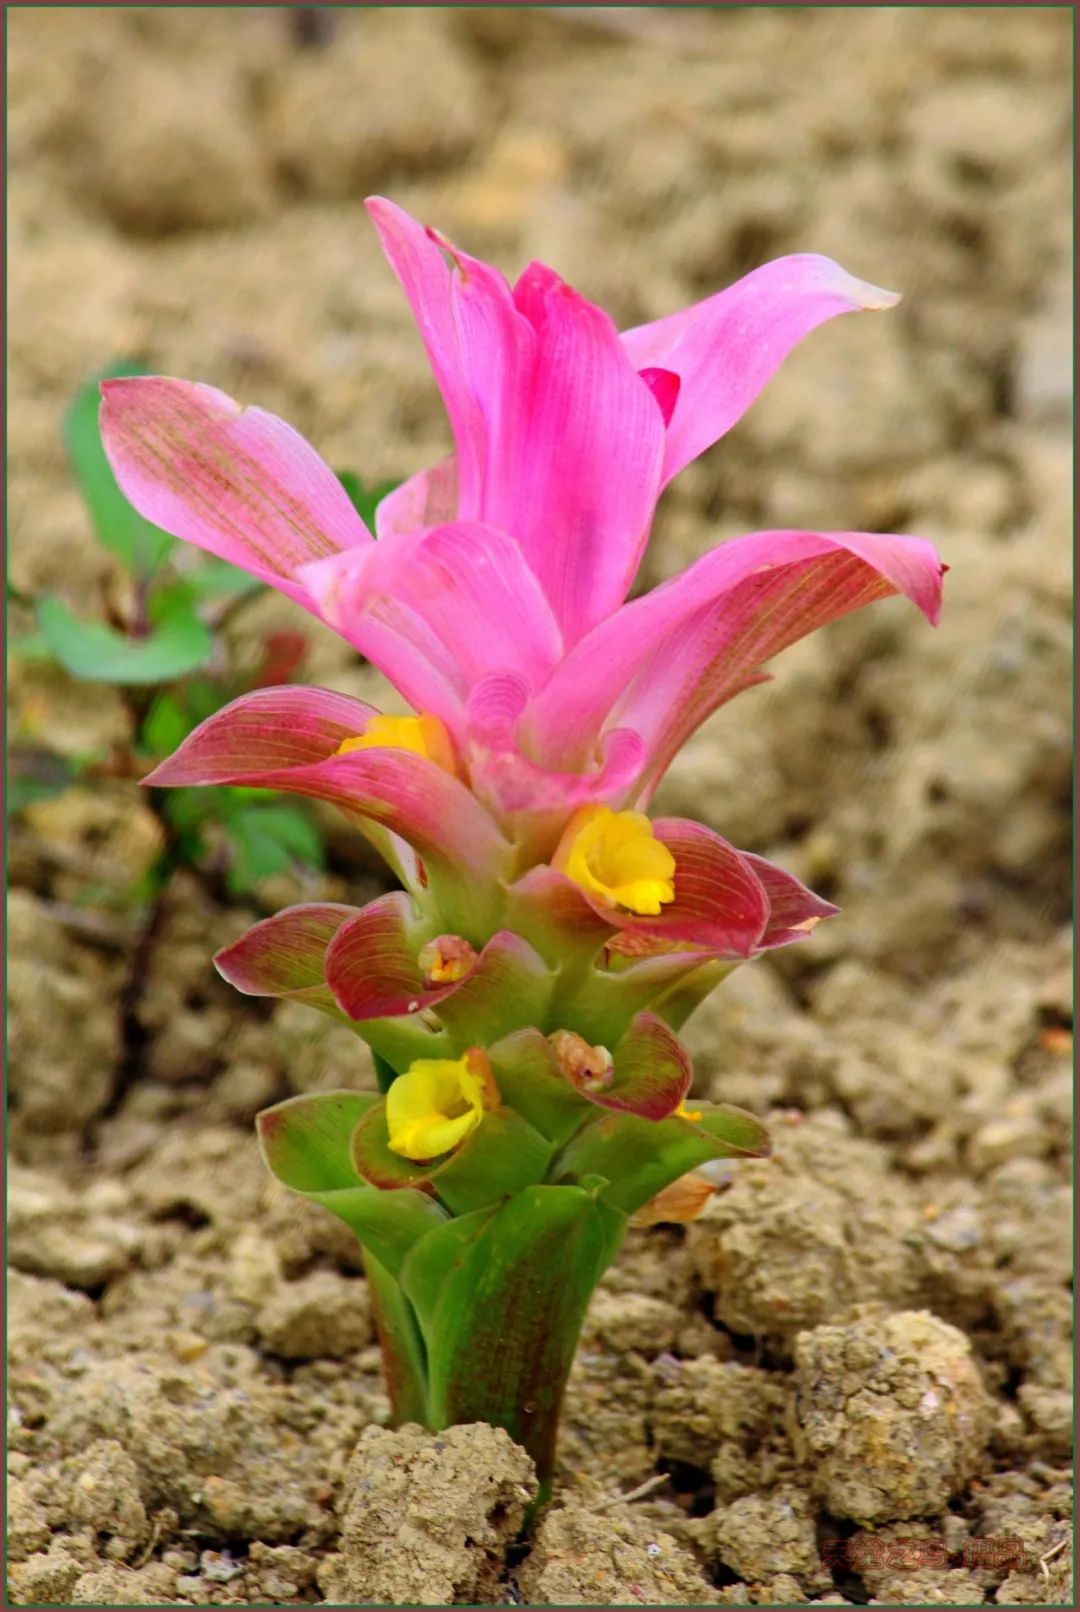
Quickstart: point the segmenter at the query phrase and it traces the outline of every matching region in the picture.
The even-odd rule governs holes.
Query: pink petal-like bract
[[[518,673],[492,673],[472,689],[466,719],[473,786],[500,811],[508,814],[558,812],[588,801],[606,801],[621,795],[640,775],[646,758],[643,743],[637,734],[627,729],[612,729],[598,742],[593,766],[581,772],[561,772],[543,768],[522,752],[518,725],[528,703],[529,685]]]
[[[432,467],[409,478],[382,499],[375,511],[376,536],[381,540],[432,527],[452,523],[457,517],[459,497],[456,457],[451,455]]]
[[[568,643],[572,642],[625,598],[646,540],[658,491],[664,438],[663,412],[626,353],[608,316],[540,263],[528,266],[512,291],[498,272],[450,246],[384,198],[371,198],[367,204],[392,267],[409,298],[450,418],[457,449],[458,519],[479,519],[512,533],[542,586]],[[430,488],[407,495],[413,506],[428,507]]]
[[[544,594],[512,536],[476,522],[463,522],[399,536],[304,567],[301,577],[328,623],[341,631],[384,672],[417,708],[437,714],[460,735],[464,708],[474,684],[492,672],[519,672],[529,688],[540,688],[562,655],[562,636]]]
[[[567,761],[586,753],[605,724],[639,733],[650,755],[648,778],[653,783],[695,728],[722,703],[760,677],[763,662],[811,631],[874,600],[899,592],[907,595],[934,622],[939,612],[942,567],[931,545],[919,539],[872,534],[777,531],[737,538],[705,555],[680,575],[627,605],[591,632],[562,662],[530,711],[529,728],[540,754]]]
[[[397,748],[374,748],[336,754],[342,739],[363,733],[374,711],[358,702],[320,690],[288,686],[244,695],[203,722],[143,782],[159,787],[223,784],[276,789],[322,799],[396,833],[423,856],[476,875],[492,876],[509,849],[490,815],[463,783],[428,758]],[[346,732],[345,724],[355,712],[356,723]]]
[[[690,1088],[690,1062],[674,1031],[737,962],[802,939],[836,909],[786,872],[693,821],[661,817],[651,827],[675,863],[655,916],[614,904],[611,889],[633,898],[633,879],[570,878],[552,865],[576,807],[645,808],[678,749],[720,705],[764,678],[772,657],[810,632],[874,601],[901,593],[936,623],[944,568],[924,539],[857,532],[764,531],[726,541],[660,586],[627,603],[662,489],[679,470],[730,430],[798,342],[826,319],[897,300],[817,255],[785,256],[692,307],[620,335],[608,315],[536,261],[513,284],[380,196],[366,203],[383,247],[409,302],[449,417],[454,450],[382,499],[369,532],[334,472],[287,424],[206,386],[154,376],[105,381],[100,429],[121,490],[149,521],[247,570],[313,612],[387,677],[423,720],[375,724],[375,708],[340,693],[289,686],[257,688],[206,719],[145,781],[156,788],[212,785],[278,789],[335,803],[380,850],[406,887],[359,908],[310,902],[259,923],[217,958],[222,974],[248,993],[290,997],[350,1019],[396,1070],[434,1049],[459,1055],[527,1034],[526,1057],[503,1064],[509,1095],[476,1131],[482,1139],[536,1116],[542,1136],[569,1138],[581,1095],[619,1114],[593,1115],[593,1128],[670,1116]],[[560,1031],[607,1063],[582,1084],[553,1054]],[[388,1186],[414,1185],[421,1175],[382,1140]]]
[[[680,383],[667,428],[662,484],[669,482],[684,466],[724,435],[747,409],[794,347],[818,325],[842,313],[890,308],[899,300],[897,295],[855,278],[825,256],[802,254],[777,259],[756,269],[732,286],[691,307],[622,334],[623,345],[637,368],[672,371]]]
[[[344,551],[363,548],[374,541],[335,474],[290,425],[258,408],[244,408],[214,387],[161,377],[132,377],[102,382],[101,430],[104,447],[123,493],[141,514],[170,533],[244,569],[311,609],[310,598],[294,577],[301,564]]]

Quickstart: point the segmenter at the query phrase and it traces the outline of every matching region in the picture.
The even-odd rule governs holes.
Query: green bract
[[[533,1456],[544,1493],[549,1492],[560,1403],[589,1299],[621,1243],[631,1214],[677,1177],[710,1159],[767,1154],[767,1133],[753,1117],[733,1108],[706,1106],[695,1121],[675,1117],[659,1123],[596,1107],[553,1072],[543,1036],[523,1031],[492,1050],[491,1063],[503,1100],[457,1151],[428,1165],[413,1165],[387,1148],[384,1098],[345,1090],[293,1098],[260,1114],[258,1128],[264,1159],[279,1182],[339,1216],[361,1241],[388,1367],[388,1386],[396,1420],[417,1420],[431,1429],[482,1418],[501,1426]]]

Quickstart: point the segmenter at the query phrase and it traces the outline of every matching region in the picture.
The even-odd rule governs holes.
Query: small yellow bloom
[[[402,749],[431,760],[448,772],[456,772],[456,764],[450,736],[441,720],[430,714],[400,717],[377,715],[372,718],[364,734],[345,739],[335,754],[342,755],[373,748],[389,748]]]
[[[656,916],[674,897],[675,860],[669,849],[655,838],[652,824],[646,814],[630,811],[616,812],[603,805],[587,805],[579,808],[569,820],[551,864],[590,894],[611,905],[620,906],[640,915]]]
[[[418,955],[418,965],[428,986],[435,986],[456,983],[466,977],[475,964],[477,957],[476,949],[463,937],[451,934],[437,936],[423,945]]]
[[[457,1148],[480,1122],[485,1112],[496,1105],[498,1097],[487,1056],[478,1049],[471,1049],[460,1060],[418,1059],[391,1084],[385,1100],[390,1149],[411,1160],[423,1163]]]
[[[678,1117],[691,1122],[697,1121],[702,1118],[702,1111],[687,1109],[685,1098],[674,1111],[673,1117]]]

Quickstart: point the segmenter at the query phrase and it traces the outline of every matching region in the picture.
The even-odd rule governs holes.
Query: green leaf
[[[337,476],[357,512],[370,530],[374,531],[375,521],[375,512],[378,505],[387,495],[401,485],[400,480],[390,480],[372,483],[367,482],[353,471],[345,470],[336,472]]]
[[[325,861],[322,841],[312,821],[299,809],[285,805],[256,802],[237,809],[227,807],[226,826],[235,859],[227,877],[230,888],[237,893],[245,891],[265,879],[286,871],[296,863],[317,869],[323,868]]]
[[[175,539],[139,515],[120,491],[102,445],[99,426],[100,387],[101,380],[147,373],[136,365],[121,362],[111,365],[79,390],[64,419],[63,434],[67,452],[91,516],[98,542],[115,554],[136,577],[145,580],[153,575],[172,546]]]
[[[489,1052],[497,1086],[504,1100],[523,1115],[531,1125],[555,1145],[561,1145],[595,1113],[595,1107],[577,1091],[559,1069],[549,1040],[537,1029],[516,1031],[490,1047]]]
[[[245,806],[251,803],[266,802],[280,798],[277,791],[253,786],[224,786],[220,791],[222,802],[221,814],[223,818],[231,817],[238,807]]]
[[[155,758],[169,756],[192,730],[192,724],[182,705],[171,691],[163,691],[155,697],[142,724],[140,732],[140,743],[142,748]]]
[[[426,1340],[433,1338],[444,1291],[454,1272],[461,1268],[462,1261],[505,1205],[495,1202],[485,1207],[451,1219],[420,1240],[403,1266],[400,1279],[403,1290],[414,1308]],[[560,1192],[581,1190],[576,1188],[558,1188]]]
[[[379,1052],[372,1050],[372,1058],[376,1077],[380,1091],[384,1094],[388,1091],[390,1086],[397,1077],[399,1071],[382,1056]]]
[[[200,601],[225,597],[243,597],[258,591],[265,586],[258,579],[225,561],[213,557],[184,575],[184,579],[193,597]]]
[[[393,1425],[400,1426],[412,1422],[426,1427],[430,1425],[427,1408],[426,1351],[414,1309],[404,1294],[395,1275],[377,1260],[368,1248],[364,1250],[364,1263],[377,1333],[381,1349],[385,1383],[391,1404]]]
[[[272,833],[264,833],[259,824],[257,816],[241,813],[230,817],[228,831],[232,859],[226,875],[227,886],[231,894],[240,895],[250,891],[264,880],[288,871],[291,861],[289,853],[275,838]]]
[[[457,1218],[420,1239],[402,1266],[401,1283],[416,1312],[427,1347],[429,1423],[436,1428],[481,1420],[503,1428],[535,1461],[543,1496],[550,1486],[559,1409],[589,1299],[620,1244],[627,1220],[580,1186],[529,1186],[501,1205]]]
[[[312,867],[322,869],[325,865],[325,854],[322,839],[311,818],[301,808],[278,804],[264,806],[260,805],[256,808],[263,828],[269,827],[282,845],[291,852],[295,859]]]
[[[720,1156],[761,1158],[769,1156],[772,1150],[769,1134],[764,1125],[751,1113],[730,1105],[713,1105],[703,1102],[692,1104],[699,1116],[697,1123],[723,1152]]]
[[[372,1093],[341,1090],[296,1096],[261,1112],[256,1121],[258,1140],[265,1163],[273,1175],[287,1187],[302,1194],[321,1193],[359,1185],[359,1179],[351,1160],[350,1141],[353,1130],[377,1100]]]
[[[190,787],[164,791],[163,809],[171,825],[179,832],[193,832],[202,828],[207,822],[219,819],[222,811],[220,801],[226,790],[217,788],[201,789]]]
[[[54,657],[71,675],[82,680],[110,683],[151,685],[170,680],[202,666],[209,657],[213,646],[209,631],[195,613],[174,613],[141,638],[126,637],[102,622],[87,622],[75,616],[60,600],[48,596],[39,603],[38,618],[40,629]]]
[[[230,696],[224,692],[219,682],[210,678],[191,678],[185,680],[183,691],[183,706],[189,715],[192,728],[220,709]]]
[[[8,786],[6,796],[7,816],[16,816],[35,803],[53,798],[63,793],[72,781],[70,777],[48,780],[16,775],[8,778]]]
[[[699,1004],[737,964],[696,961],[691,955],[674,952],[667,957],[628,961],[625,967],[587,967],[560,1001],[564,1024],[572,1025],[587,1042],[613,1047],[621,1040],[637,1012],[652,1011],[676,1031]]]
[[[445,1221],[447,1213],[427,1194],[408,1188],[392,1191],[383,1191],[369,1186],[359,1185],[352,1188],[308,1195],[312,1200],[328,1210],[348,1225],[364,1248],[369,1251],[396,1277],[416,1242]]]

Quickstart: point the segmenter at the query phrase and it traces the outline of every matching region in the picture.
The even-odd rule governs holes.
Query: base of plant
[[[417,1422],[436,1433],[452,1425],[482,1421],[502,1428],[535,1462],[541,1501],[550,1496],[558,1425],[565,1387],[591,1295],[622,1241],[627,1218],[578,1186],[535,1186],[502,1203],[452,1220],[425,1238],[421,1258],[396,1280],[368,1254],[366,1258],[394,1423]]]
[[[338,1215],[362,1242],[394,1424],[416,1423],[434,1432],[479,1421],[502,1428],[534,1461],[542,1501],[550,1496],[562,1399],[590,1299],[622,1243],[631,1216],[672,1183],[710,1158],[767,1152],[768,1140],[757,1120],[737,1110],[716,1107],[654,1121],[599,1106],[585,1098],[535,1055],[549,1045],[535,1034],[498,1052],[497,1077],[520,1106],[489,1111],[457,1150],[444,1159],[415,1164],[387,1150],[386,1097],[346,1090],[294,1098],[259,1116],[259,1134],[265,1160],[279,1181]]]

